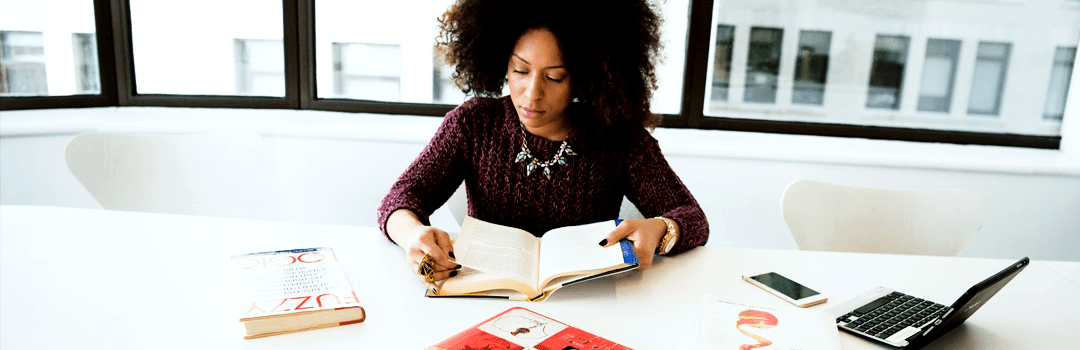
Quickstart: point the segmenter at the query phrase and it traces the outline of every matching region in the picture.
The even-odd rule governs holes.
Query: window
[[[905,68],[907,61],[909,38],[904,36],[878,35],[875,41],[873,52],[873,63],[870,75],[867,108],[899,109]]]
[[[281,2],[248,0],[185,0],[182,5],[152,0],[128,0],[130,11],[131,42],[135,79],[135,94],[206,95],[247,95],[284,97],[283,7]]]
[[[283,42],[279,40],[267,40],[238,39],[234,41],[236,64],[236,94],[241,95],[274,96],[284,96],[285,92],[284,69],[283,61],[275,57],[284,52]]]
[[[658,89],[653,93],[652,112],[665,114],[664,126],[763,132],[1051,148],[1059,145],[1070,81],[1076,77],[1076,44],[1080,39],[1080,10],[1075,1],[987,1],[941,0],[834,2],[776,2],[749,0],[656,0],[664,20],[660,35],[665,48],[656,70]],[[327,0],[272,2],[249,0],[191,0],[178,7],[147,0],[38,0],[11,3],[0,15],[0,94],[6,98],[0,109],[119,105],[251,108],[286,108],[440,116],[466,98],[450,79],[454,68],[440,61],[433,48],[439,17],[455,0],[404,2],[365,0]],[[110,49],[97,53],[97,45],[109,45]]]
[[[967,143],[969,139],[994,140],[988,144],[1030,145],[1028,139],[1057,148],[1070,82],[1076,74],[1075,44],[1080,38],[1080,8],[1069,2],[998,2],[947,0],[933,2],[921,0],[900,4],[882,0],[837,3],[821,2],[766,2],[750,0],[713,0],[710,25],[694,28],[691,36],[700,35],[697,28],[709,28],[708,57],[703,63],[706,83],[698,92],[705,101],[701,116],[687,115],[687,126],[749,131]],[[1015,16],[1020,10],[1029,15]]]
[[[29,95],[48,95],[48,87],[46,73],[44,42],[42,33],[36,32],[2,31],[0,35],[0,47],[2,51],[0,55],[0,95],[8,96]]]
[[[1076,47],[1058,47],[1054,56],[1054,61],[1050,77],[1050,86],[1047,94],[1044,119],[1060,121],[1063,119],[1066,103],[1067,96],[1077,51]]]
[[[1010,52],[1012,44],[1004,43],[980,42],[978,49],[968,108],[968,114],[974,114],[995,116],[999,114]]]
[[[798,104],[823,105],[828,66],[831,33],[826,31],[801,31],[794,75],[794,81],[792,103]]]
[[[98,66],[97,51],[97,42],[94,34],[75,33],[72,35],[73,41],[73,48],[75,67],[75,92],[78,94],[98,94],[101,92],[100,83],[100,75]]]
[[[919,111],[949,112],[961,42],[957,40],[929,39],[927,44],[926,57],[923,63],[923,73],[918,106]]]
[[[334,67],[334,98],[344,98],[361,99],[397,102],[401,100],[401,45],[375,44],[333,43]]]
[[[315,0],[315,48],[316,90],[318,98],[330,98],[388,102],[420,103],[424,104],[439,103],[443,96],[435,97],[437,83],[433,76],[435,70],[441,70],[431,58],[435,56],[433,44],[438,24],[436,20],[454,1],[442,0],[419,2],[395,1]],[[440,86],[441,91],[448,92]]]
[[[756,28],[751,28],[746,71],[747,77],[744,101],[758,103],[774,103],[776,99],[780,64],[781,48],[783,33],[783,29],[767,28]]]

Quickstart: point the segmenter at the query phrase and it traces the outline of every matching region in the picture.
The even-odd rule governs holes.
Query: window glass
[[[315,0],[316,32],[316,93],[318,98],[341,98],[391,102],[459,104],[468,98],[455,84],[451,76],[455,68],[444,63],[440,53],[435,52],[434,44],[438,29],[438,19],[454,1],[450,0],[435,0],[419,2],[362,0]],[[665,21],[663,26],[664,60],[657,66],[658,84],[652,103],[654,113],[678,114],[681,108],[688,20],[689,0],[672,0],[659,3]]]
[[[668,0],[655,2],[659,4],[664,21],[661,30],[661,39],[664,45],[663,52],[663,60],[656,66],[656,72],[658,79],[658,88],[654,93],[651,109],[654,113],[671,114],[681,114],[681,109],[686,57],[690,0]]]
[[[236,81],[236,94],[241,95],[270,96],[284,96],[285,90],[284,68],[280,57],[284,49],[283,40],[234,39],[234,50]]]
[[[180,2],[167,2],[148,0],[130,0],[132,48],[135,69],[136,93],[143,94],[246,95],[284,97],[284,62],[282,2],[243,0],[192,0]]]
[[[318,98],[343,98],[390,102],[459,104],[464,101],[463,95],[455,95],[446,90],[456,89],[452,83],[440,82],[436,72],[448,76],[453,67],[440,66],[434,59],[434,42],[438,27],[437,20],[454,1],[450,0],[436,0],[419,2],[362,0],[315,0],[316,89]],[[443,91],[439,98],[435,97],[436,85]]]
[[[3,51],[0,55],[0,65],[2,69],[0,73],[0,93],[7,95],[48,95],[48,88],[46,72],[43,34],[39,32],[18,32],[6,31],[0,33],[0,45]]]
[[[447,104],[458,104],[467,99],[466,94],[457,87],[452,77],[455,68],[446,63],[443,55],[436,51],[433,58],[433,89],[432,96],[434,103]]]
[[[957,64],[959,56],[961,42],[957,40],[929,39],[927,46],[926,56],[923,67],[923,73],[918,106],[919,111],[949,112],[951,99]]]
[[[828,2],[796,1],[714,0],[711,46],[703,111],[706,119],[712,117],[833,124],[1041,136],[1059,136],[1069,93],[1069,82],[1077,75],[1075,53],[1080,36],[1080,8],[1075,1],[1020,1],[914,0],[901,3],[885,0]]]
[[[980,42],[978,49],[972,82],[968,110],[968,114],[976,114],[997,116],[999,112],[1011,47],[1009,43]]]
[[[1061,121],[1063,117],[1072,73],[1075,62],[1076,51],[1076,47],[1060,47],[1056,49],[1053,67],[1050,76],[1050,85],[1046,101],[1044,119]]]
[[[335,81],[334,92],[335,97],[388,101],[400,101],[401,91],[401,45],[349,43],[333,43],[334,66],[334,77]]]
[[[33,1],[0,1],[0,96],[55,96],[100,93],[100,79],[96,69],[97,65],[96,44],[93,38],[96,31],[93,0],[37,0]]]

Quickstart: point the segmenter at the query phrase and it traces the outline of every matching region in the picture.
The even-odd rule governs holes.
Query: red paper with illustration
[[[439,343],[426,350],[491,350],[500,349],[515,350],[519,349],[540,350],[592,349],[601,350],[631,350],[625,346],[546,317],[524,308],[513,307],[481,323]]]

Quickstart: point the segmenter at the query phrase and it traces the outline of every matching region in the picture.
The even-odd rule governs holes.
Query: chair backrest
[[[265,151],[260,134],[243,132],[222,132],[216,133],[149,135],[90,133],[76,135],[66,146],[65,157],[69,170],[104,209],[214,216],[227,216],[231,214],[241,196],[253,181],[264,160]]]
[[[782,201],[783,217],[799,248],[805,250],[814,250],[954,256],[968,243],[982,224],[984,209],[982,201],[975,193],[961,189],[891,190],[852,187],[805,180],[791,183],[784,193]]]

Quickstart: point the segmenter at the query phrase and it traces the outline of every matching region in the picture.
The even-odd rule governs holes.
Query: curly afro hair
[[[598,120],[570,120],[574,128],[640,127],[653,128],[660,119],[650,111],[650,100],[657,85],[656,66],[661,60],[662,44],[659,31],[662,21],[658,8],[647,0],[547,0],[538,3],[508,0],[460,0],[440,18],[440,33],[436,41],[436,48],[444,53],[446,62],[456,67],[453,77],[463,92],[490,97],[499,96],[506,81],[506,68],[517,40],[527,29],[548,28],[557,39],[568,73],[572,78],[572,95],[579,103],[572,103],[591,110]]]

